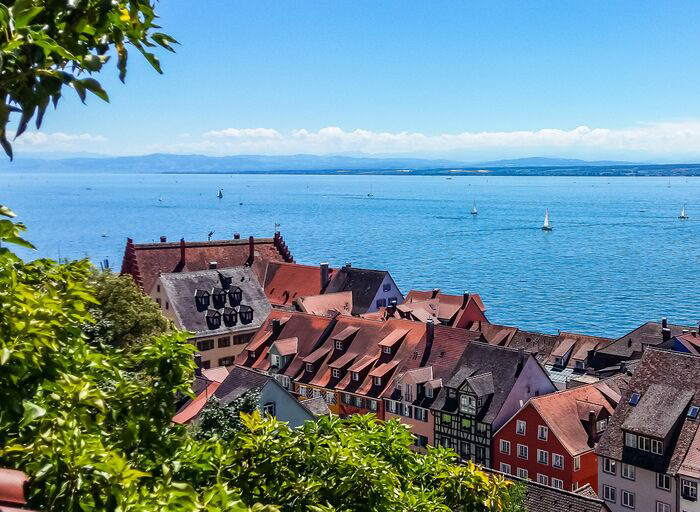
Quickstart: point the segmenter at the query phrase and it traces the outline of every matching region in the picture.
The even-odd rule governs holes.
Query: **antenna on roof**
[[[208,241],[211,241],[211,237],[213,236],[214,232],[214,230],[211,230],[208,234]]]
[[[274,231],[275,233],[279,232],[279,227],[280,229],[281,225],[282,224],[275,222],[274,227]]]

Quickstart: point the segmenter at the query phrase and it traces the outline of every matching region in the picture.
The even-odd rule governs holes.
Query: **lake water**
[[[655,178],[483,177],[417,177],[409,176],[167,175],[3,174],[0,180],[0,204],[9,205],[30,228],[26,236],[38,246],[38,253],[22,252],[25,257],[77,258],[88,256],[96,262],[108,257],[112,266],[119,269],[127,235],[139,242],[157,241],[161,234],[172,240],[202,240],[213,229],[215,238],[229,238],[236,232],[271,237],[277,222],[297,262],[315,264],[326,260],[336,267],[350,261],[355,266],[390,270],[401,290],[439,288],[448,293],[480,292],[491,321],[544,332],[571,331],[617,337],[643,322],[667,316],[671,322],[694,324],[700,319],[700,178]],[[549,207],[553,232],[541,231],[545,207]],[[677,219],[683,203],[687,205],[690,220]],[[469,214],[474,198],[480,211],[476,217]],[[218,188],[224,188],[224,199],[215,198]]]

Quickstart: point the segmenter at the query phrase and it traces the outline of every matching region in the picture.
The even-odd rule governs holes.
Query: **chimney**
[[[427,328],[426,329],[426,340],[428,345],[432,345],[432,344],[434,340],[434,326],[433,319],[429,317],[426,323]]]
[[[180,244],[180,262],[183,266],[186,262],[186,248],[185,239],[181,237]]]
[[[628,338],[628,341],[627,346],[630,347],[632,346],[632,339],[630,338]]]
[[[439,293],[440,293],[440,289],[438,288],[434,288],[432,291],[432,298],[436,298]]]
[[[167,242],[167,237],[165,236],[160,236],[160,242],[163,243]]]
[[[668,328],[663,328],[662,331],[662,341],[665,342],[671,339],[671,330]]]
[[[209,264],[209,269],[217,269],[217,265],[218,265],[216,261],[210,261]]]
[[[252,266],[253,263],[255,258],[254,251],[254,237],[250,235],[249,240],[249,255],[247,263],[248,266]]]
[[[661,324],[662,328],[667,328],[667,318],[663,317],[661,320]]]
[[[626,374],[627,370],[627,365],[626,361],[621,361],[619,367],[620,365],[620,371],[622,374]]]
[[[279,335],[282,329],[281,323],[279,319],[273,319],[271,322],[273,336],[276,337]]]
[[[469,293],[466,291],[463,292],[463,297],[462,308],[466,308],[467,304],[469,300]]]
[[[689,330],[687,329],[683,329],[682,332],[682,334],[688,334],[689,332]]]
[[[233,236],[234,241],[235,240],[239,240],[240,238],[240,233],[236,232],[235,232]]]
[[[347,270],[351,269],[352,268],[352,264],[349,262],[345,264],[344,269]]]
[[[397,300],[395,299],[391,299],[388,306],[386,311],[388,316],[393,317],[395,313],[397,304]]]
[[[525,359],[525,354],[524,350],[521,346],[519,349],[518,347],[518,360],[516,374],[517,376],[523,368],[524,367]]]
[[[320,265],[320,291],[322,294],[329,282],[329,264],[326,262],[321,262]]]
[[[194,358],[196,367],[195,368],[195,376],[202,376],[202,358],[201,354],[196,354]]]
[[[588,435],[588,446],[593,447],[594,446],[596,437],[596,423],[595,419],[596,417],[595,412],[591,410],[588,414],[588,423],[587,427]]]

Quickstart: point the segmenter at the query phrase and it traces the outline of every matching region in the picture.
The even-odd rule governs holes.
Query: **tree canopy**
[[[126,78],[129,47],[134,48],[142,54],[156,71],[161,72],[159,60],[151,50],[156,46],[172,51],[176,40],[159,30],[154,0],[7,0],[0,3],[0,144],[11,159],[12,148],[8,138],[7,126],[12,112],[18,112],[19,118],[15,136],[22,135],[33,117],[39,129],[50,101],[56,108],[66,86],[73,89],[84,103],[89,92],[104,100],[109,101],[107,93],[93,75],[99,73],[111,57],[115,57],[121,81]]]
[[[20,237],[23,226],[13,222],[10,210],[0,208],[0,373],[0,467],[18,468],[30,476],[30,506],[44,511],[124,511],[153,512],[165,510],[202,511],[319,511],[516,511],[509,483],[490,477],[472,465],[458,465],[455,452],[440,448],[431,449],[426,456],[412,452],[409,428],[396,421],[380,422],[370,415],[348,418],[326,417],[296,430],[258,413],[241,416],[242,428],[225,440],[218,436],[200,440],[187,428],[172,424],[175,394],[189,393],[194,373],[193,348],[185,333],[173,331],[151,336],[138,350],[126,351],[87,337],[84,326],[93,321],[90,311],[97,304],[91,266],[86,260],[59,264],[49,260],[23,261],[6,246],[8,242],[31,245]]]

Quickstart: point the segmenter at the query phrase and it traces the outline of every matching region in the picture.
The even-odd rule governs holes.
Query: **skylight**
[[[640,394],[635,392],[631,394],[631,396],[629,402],[630,405],[635,406],[637,405],[640,399]]]
[[[687,416],[690,420],[694,420],[697,419],[700,408],[696,406],[691,406],[688,411]]]

